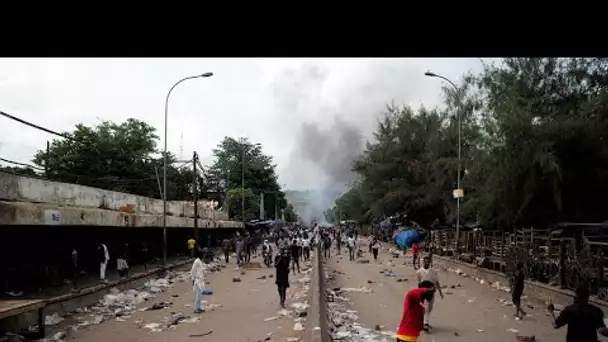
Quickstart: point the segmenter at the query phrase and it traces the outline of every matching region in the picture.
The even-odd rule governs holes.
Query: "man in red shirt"
[[[414,242],[411,247],[412,249],[413,263],[414,269],[418,269],[420,267],[419,262],[419,247],[417,243],[415,242]]]
[[[433,283],[429,281],[424,281],[420,283],[418,288],[410,289],[406,294],[404,301],[402,318],[397,331],[396,340],[398,342],[416,342],[420,334],[424,327],[424,315],[425,309],[422,303],[426,300],[430,301],[434,295],[435,287]]]

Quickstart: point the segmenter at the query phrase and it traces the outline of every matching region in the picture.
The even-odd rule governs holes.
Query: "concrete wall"
[[[534,301],[541,303],[552,301],[557,304],[565,306],[572,303],[574,296],[573,291],[554,287],[538,282],[525,280],[525,294]],[[505,286],[508,286],[508,280],[504,273],[499,272],[475,266],[461,261],[453,260],[448,258],[434,255],[433,262],[436,266],[443,267],[449,267],[455,269],[459,269],[464,273],[470,276],[479,278],[484,280],[490,284],[498,281]],[[604,311],[608,310],[608,302],[592,297],[590,301],[600,306]]]
[[[21,202],[44,203],[74,207],[102,209],[117,211],[131,211],[153,215],[162,215],[163,211],[162,200],[84,186],[73,184],[56,182],[13,175],[0,172],[0,200]],[[194,207],[192,202],[180,201],[168,201],[167,206],[167,212],[173,216],[194,218]],[[200,218],[215,220],[229,220],[226,213],[212,208],[212,202],[201,200],[198,205]]]
[[[328,309],[326,289],[326,281],[325,276],[323,256],[320,248],[315,248],[314,252],[315,256],[313,262],[313,269],[310,288],[311,296],[310,300],[311,304],[311,315],[309,318],[310,333],[310,337],[309,341],[314,342],[329,342],[331,341],[328,323]]]
[[[161,215],[131,214],[117,211],[72,207],[61,207],[54,205],[42,203],[41,204],[20,202],[10,202],[0,201],[0,225],[52,225],[99,226],[140,227],[161,227],[163,224]],[[201,228],[239,228],[243,226],[241,222],[219,220],[199,219],[197,224]],[[192,228],[194,224],[194,218],[167,216],[167,227],[174,227]]]
[[[161,200],[73,184],[55,182],[0,173],[0,225],[85,225],[108,226],[149,227],[162,227],[163,204]],[[213,203],[209,201],[200,201],[198,207],[199,227],[203,228],[242,227],[242,223],[230,221],[226,213],[213,208]],[[180,201],[169,201],[167,205],[167,227],[194,227],[194,207],[192,202]]]

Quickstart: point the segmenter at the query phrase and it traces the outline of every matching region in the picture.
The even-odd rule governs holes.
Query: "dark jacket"
[[[289,276],[290,268],[289,270],[290,259],[288,256],[276,255],[274,264],[276,269],[276,279],[275,283],[280,286],[284,286],[289,287]]]

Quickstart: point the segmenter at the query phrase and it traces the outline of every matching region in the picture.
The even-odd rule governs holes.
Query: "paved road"
[[[243,276],[233,263],[220,272],[207,274],[208,287],[215,292],[212,296],[206,296],[207,306],[213,309],[198,315],[192,313],[193,298],[192,287],[189,281],[180,282],[137,306],[138,310],[129,316],[114,318],[97,325],[90,325],[77,332],[71,332],[69,325],[93,317],[86,313],[77,314],[50,330],[51,337],[56,330],[70,331],[67,340],[76,340],[84,342],[122,342],[132,341],[161,342],[194,341],[219,342],[232,341],[237,342],[260,341],[270,335],[273,341],[298,341],[307,334],[307,330],[295,332],[293,312],[291,317],[282,316],[279,312],[280,308],[274,278],[268,278],[274,274],[274,269],[265,268],[254,270],[246,270]],[[305,272],[290,279],[292,284],[288,292],[287,307],[292,311],[291,304],[306,301],[307,286],[297,281],[310,275]],[[187,320],[171,328],[167,328],[167,321],[179,313],[201,319],[193,322]],[[152,311],[140,311],[144,308],[162,301],[173,302],[169,308]],[[163,327],[162,331],[155,331],[145,326],[152,323],[158,323]],[[240,277],[242,282],[233,282],[233,277]],[[213,331],[204,337],[191,335],[204,334]],[[264,275],[267,279],[258,279]],[[306,326],[305,317],[302,323]],[[265,321],[268,317],[274,319]]]
[[[421,336],[420,341],[449,342],[459,341],[476,342],[493,342],[516,341],[516,334],[528,336],[535,335],[537,341],[565,341],[565,330],[556,330],[552,327],[550,319],[541,306],[525,309],[529,316],[520,321],[514,319],[514,308],[510,306],[502,306],[498,299],[510,299],[510,294],[495,289],[487,285],[480,284],[473,279],[463,278],[451,272],[439,271],[440,281],[446,289],[445,299],[437,298],[431,322],[434,329],[432,334]],[[363,259],[370,259],[370,264],[360,264],[348,260],[348,255],[343,252],[341,257],[334,254],[326,263],[326,270],[334,276],[333,286],[345,288],[357,288],[366,287],[371,289],[372,293],[348,292],[340,294],[351,299],[350,309],[356,310],[359,317],[358,322],[369,329],[374,329],[376,325],[380,325],[387,335],[395,332],[401,317],[403,300],[405,292],[416,285],[414,271],[411,265],[403,266],[404,258],[393,259],[385,249],[380,254],[378,263],[374,262],[372,256],[364,255]],[[398,283],[396,278],[389,278],[380,273],[384,269],[388,269],[398,276],[408,280]],[[391,336],[384,336],[386,341],[395,341]],[[461,287],[449,288],[460,283]],[[406,261],[411,262],[409,256]]]

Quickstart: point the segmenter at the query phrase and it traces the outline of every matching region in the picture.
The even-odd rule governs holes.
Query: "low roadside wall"
[[[312,328],[310,342],[330,342],[330,334],[328,324],[328,309],[326,293],[326,285],[324,267],[323,254],[319,248],[315,248],[315,262],[313,268],[311,283],[311,291],[312,295],[310,324]]]
[[[110,289],[115,287],[123,291],[142,285],[152,277],[165,270],[173,270],[188,266],[192,263],[192,260],[183,260],[168,265],[164,267],[155,268],[143,273],[136,274],[126,279],[115,281],[86,288],[77,293],[71,293],[47,299],[44,311],[44,315],[51,315],[56,312],[60,317],[72,312],[78,308],[89,306],[96,304]],[[8,318],[1,322],[0,327],[4,327],[8,331],[19,331],[26,328],[30,325],[37,324],[37,311],[30,312]]]
[[[574,297],[573,291],[554,287],[535,281],[525,280],[525,294],[529,299],[540,303],[544,303],[550,300],[557,304],[565,306],[571,304]],[[505,274],[460,261],[436,255],[433,258],[433,263],[437,266],[447,267],[460,270],[470,276],[482,279],[491,283],[499,282],[508,287],[508,280]],[[604,311],[608,310],[608,302],[592,297],[589,301],[600,306]]]

